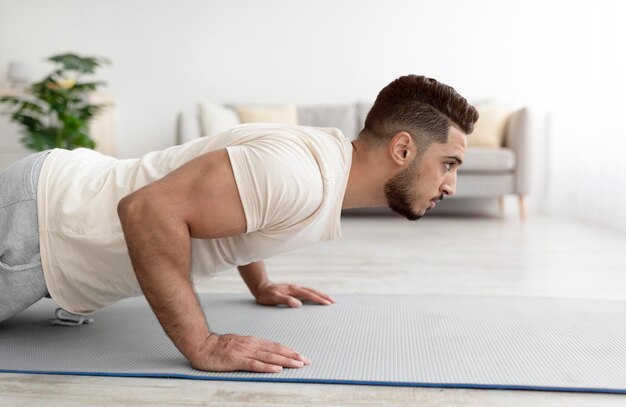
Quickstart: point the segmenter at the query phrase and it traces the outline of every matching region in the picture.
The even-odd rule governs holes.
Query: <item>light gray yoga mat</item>
[[[608,301],[495,297],[348,295],[336,296],[337,304],[331,306],[307,305],[299,309],[258,307],[248,295],[205,294],[201,299],[212,328],[218,332],[253,335],[277,341],[293,348],[313,360],[312,364],[301,369],[286,369],[280,374],[226,373],[210,373],[192,370],[164,334],[143,298],[127,300],[95,313],[93,324],[71,328],[52,326],[54,306],[50,300],[42,301],[16,317],[0,324],[0,372],[17,372],[120,376],[169,377],[195,379],[364,384],[410,386],[517,389],[626,393],[626,301]]]

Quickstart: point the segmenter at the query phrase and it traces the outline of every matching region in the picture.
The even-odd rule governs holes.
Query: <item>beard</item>
[[[418,160],[414,159],[410,166],[393,177],[385,183],[384,190],[386,200],[390,209],[411,221],[416,221],[423,217],[430,208],[426,208],[423,212],[416,212],[413,208],[415,202],[419,200],[420,196],[414,191],[414,185],[417,185],[420,176],[420,172],[418,168]],[[442,193],[440,196],[432,198],[434,200],[443,200],[444,196]]]
[[[421,213],[414,211],[413,206],[414,201],[413,197],[415,194],[413,190],[413,186],[416,180],[419,176],[419,172],[417,168],[417,160],[414,160],[409,167],[394,176],[385,183],[384,190],[386,200],[390,209],[411,221],[419,220],[426,212]]]

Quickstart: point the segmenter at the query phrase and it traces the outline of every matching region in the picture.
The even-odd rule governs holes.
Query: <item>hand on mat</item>
[[[277,373],[282,371],[283,367],[292,368],[300,368],[311,363],[309,359],[289,348],[278,343],[254,337],[229,334],[225,335],[211,334],[207,339],[202,354],[190,361],[195,369],[207,371],[247,371],[265,373]]]
[[[256,301],[258,304],[271,306],[283,304],[293,308],[297,308],[302,306],[302,300],[306,300],[324,305],[329,305],[335,303],[335,300],[329,296],[316,290],[309,288],[291,284],[281,284],[267,283],[258,288],[256,296]]]

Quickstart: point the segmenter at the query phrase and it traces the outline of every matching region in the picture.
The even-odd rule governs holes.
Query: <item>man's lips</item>
[[[431,203],[429,207],[429,209],[431,209],[435,207],[437,203],[441,201],[441,198],[435,198],[437,199],[433,199],[430,201]]]

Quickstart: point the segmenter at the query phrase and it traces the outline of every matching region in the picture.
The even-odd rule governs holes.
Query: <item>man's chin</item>
[[[425,215],[426,211],[427,210],[423,210],[422,212],[414,212],[413,210],[404,208],[400,208],[392,206],[389,206],[393,211],[409,220],[410,221],[416,221],[420,219]]]
[[[420,219],[424,216],[425,213],[421,213],[423,214],[416,214],[406,215],[405,218],[410,221],[416,221]]]
[[[426,213],[432,208],[428,207],[430,208],[427,208],[418,213],[414,212],[409,213],[404,215],[407,219],[411,221],[415,221],[420,219],[426,215]]]

